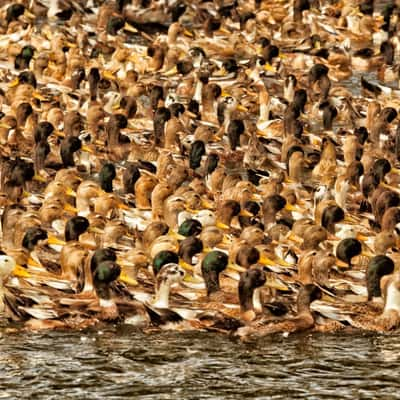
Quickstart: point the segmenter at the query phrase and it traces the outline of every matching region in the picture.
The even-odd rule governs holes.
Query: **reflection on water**
[[[234,339],[214,334],[168,333],[145,335],[130,328],[107,328],[103,331],[2,334],[0,338],[0,399],[116,399],[136,398],[145,399],[240,399],[246,397],[256,399],[280,399],[293,398],[316,399],[400,399],[400,345],[399,336],[382,336],[370,335],[348,336],[312,335],[288,337],[274,336],[252,344],[243,344]]]

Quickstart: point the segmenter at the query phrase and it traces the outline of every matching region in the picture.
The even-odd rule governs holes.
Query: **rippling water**
[[[2,334],[0,338],[0,399],[128,399],[239,399],[243,398],[264,399],[281,399],[292,398],[315,399],[400,399],[400,336],[361,335],[357,336],[309,335],[284,338],[279,335],[251,344],[243,344],[220,334],[166,333],[145,335],[128,327],[110,328],[101,331]]]

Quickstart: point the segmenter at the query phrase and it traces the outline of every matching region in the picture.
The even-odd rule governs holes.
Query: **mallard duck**
[[[398,323],[398,319],[396,303],[397,290],[389,293],[387,291],[388,286],[395,282],[397,278],[392,274],[394,267],[394,263],[389,257],[380,255],[371,259],[368,265],[366,273],[367,277],[367,296],[368,302],[353,302],[348,303],[339,301],[335,304],[331,303],[318,302],[313,304],[313,309],[317,311],[328,318],[338,321],[345,321],[355,328],[381,331],[393,329]],[[391,298],[385,310],[385,308],[383,300],[387,295]]]
[[[323,296],[320,288],[312,284],[308,284],[300,288],[297,298],[297,315],[291,318],[274,321],[263,321],[259,324],[257,320],[247,326],[238,329],[236,333],[241,339],[246,341],[259,338],[270,334],[279,333],[288,334],[311,329],[315,325],[315,320],[310,308],[311,303],[316,300],[318,300]]]

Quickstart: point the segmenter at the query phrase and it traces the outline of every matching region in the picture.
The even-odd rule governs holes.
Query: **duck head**
[[[203,251],[203,245],[202,241],[198,238],[194,236],[190,236],[180,242],[179,247],[179,257],[187,263],[191,265],[193,262],[193,256]]]
[[[398,225],[400,222],[400,208],[398,207],[391,207],[387,209],[383,215],[381,223],[381,227],[382,231],[389,231],[389,232],[394,230],[398,231]]]
[[[310,312],[310,306],[313,301],[320,300],[322,297],[322,292],[320,288],[314,284],[306,284],[299,289],[297,300],[297,308],[298,314],[305,312]]]
[[[218,207],[217,212],[217,227],[221,227],[223,229],[229,228],[230,225],[232,220],[235,216],[239,215],[241,209],[240,204],[240,203],[234,200],[226,200]]]
[[[70,241],[77,241],[79,240],[79,236],[85,232],[86,232],[89,227],[89,223],[88,219],[82,216],[75,216],[68,220],[65,227],[65,239],[67,242]]]
[[[50,135],[54,132],[54,127],[50,122],[46,121],[43,121],[39,122],[35,129],[34,133],[34,137],[35,143],[38,143],[43,140],[47,140]]]
[[[77,137],[73,136],[70,136],[65,138],[62,142],[60,146],[60,153],[63,164],[65,168],[71,167],[75,166],[74,155],[74,153],[81,149],[82,148],[82,144],[81,140]]]
[[[158,253],[153,259],[152,265],[153,269],[154,275],[157,276],[162,267],[167,264],[171,263],[178,264],[179,262],[179,257],[175,252],[167,250],[163,250]]]
[[[116,171],[115,166],[111,163],[105,163],[100,171],[99,176],[100,185],[101,189],[108,193],[109,193],[113,192],[113,185],[112,181],[115,179],[116,175]]]
[[[392,274],[394,270],[394,263],[392,259],[383,255],[379,255],[372,258],[368,264],[366,276],[367,276],[367,282],[368,300],[372,300],[374,298],[378,298],[382,296],[380,283],[382,276]]]
[[[174,263],[168,263],[162,267],[157,275],[156,282],[156,290],[155,301],[153,305],[158,308],[169,308],[169,295],[171,286],[181,282],[185,275],[184,271],[178,264]]]
[[[206,285],[207,291],[208,296],[213,293],[218,291],[220,289],[219,280],[219,274],[227,268],[228,262],[228,257],[226,253],[219,251],[210,251],[204,258],[201,265],[202,274]]]
[[[204,142],[200,140],[197,140],[192,143],[190,150],[189,159],[189,165],[191,169],[196,169],[200,167],[202,156],[206,154],[206,151]]]
[[[212,249],[220,243],[221,243],[224,237],[222,231],[215,226],[206,226],[202,231],[200,235],[200,238],[203,243],[204,247]]]
[[[338,206],[334,205],[330,205],[323,210],[321,218],[321,225],[329,232],[333,234],[335,233],[335,224],[344,220],[345,216],[343,209]]]
[[[38,242],[42,240],[47,240],[48,236],[47,232],[43,229],[38,227],[30,227],[32,228],[28,228],[23,238],[22,242],[22,246],[28,250],[29,251],[33,251]]]
[[[345,263],[351,268],[351,262],[352,258],[361,254],[362,252],[362,246],[360,241],[354,238],[347,238],[340,241],[336,248],[336,257],[341,261]]]
[[[100,262],[93,273],[93,284],[97,294],[100,300],[100,304],[102,307],[101,300],[109,300],[111,295],[109,285],[113,282],[120,276],[121,270],[120,266],[114,261],[107,260]]]
[[[231,120],[228,126],[227,133],[231,150],[236,150],[236,146],[240,146],[240,136],[244,133],[245,129],[245,128],[244,124],[242,120],[234,119],[235,120]]]
[[[134,193],[135,184],[141,175],[140,171],[137,165],[135,164],[128,164],[124,170],[122,178],[124,190],[125,193]]]
[[[249,269],[241,274],[238,288],[239,300],[242,313],[247,314],[252,311],[250,318],[244,318],[249,319],[254,319],[254,305],[253,301],[254,295],[255,290],[265,285],[266,279],[266,275],[264,271],[260,269]]]
[[[285,198],[279,194],[275,194],[265,198],[263,202],[262,207],[264,218],[264,225],[266,229],[270,224],[276,222],[276,214],[283,209],[284,209],[287,203]]]
[[[92,256],[90,261],[91,271],[94,272],[100,264],[104,261],[110,261],[115,262],[117,259],[116,251],[110,248],[98,248],[100,249],[96,249]]]
[[[259,250],[251,245],[243,244],[245,245],[240,246],[240,247],[237,252],[236,255],[235,263],[245,268],[249,268],[250,266],[259,262],[260,258],[260,254]]]
[[[20,53],[16,56],[14,63],[15,69],[19,70],[24,69],[29,69],[29,64],[34,55],[35,49],[32,45],[27,45],[22,48],[22,49]]]
[[[1,255],[0,256],[0,279],[2,283],[10,276],[16,266],[16,263],[13,257],[3,254]]]
[[[178,234],[188,237],[192,236],[196,236],[201,233],[202,229],[202,225],[201,224],[198,220],[194,219],[187,219],[180,225],[178,230]]]

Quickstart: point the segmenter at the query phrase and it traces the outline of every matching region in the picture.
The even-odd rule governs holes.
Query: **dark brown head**
[[[249,269],[241,274],[238,289],[239,299],[242,313],[243,312],[253,309],[253,294],[255,289],[260,287],[264,285],[266,281],[266,276],[263,270],[259,269]]]
[[[260,252],[254,247],[250,245],[242,245],[239,249],[236,256],[235,263],[245,268],[249,268],[251,265],[255,264],[259,261],[260,257]]]
[[[370,300],[374,297],[381,297],[381,292],[380,281],[383,276],[393,273],[394,269],[394,263],[391,258],[383,255],[378,255],[370,260],[367,269],[367,280],[368,300]]]

